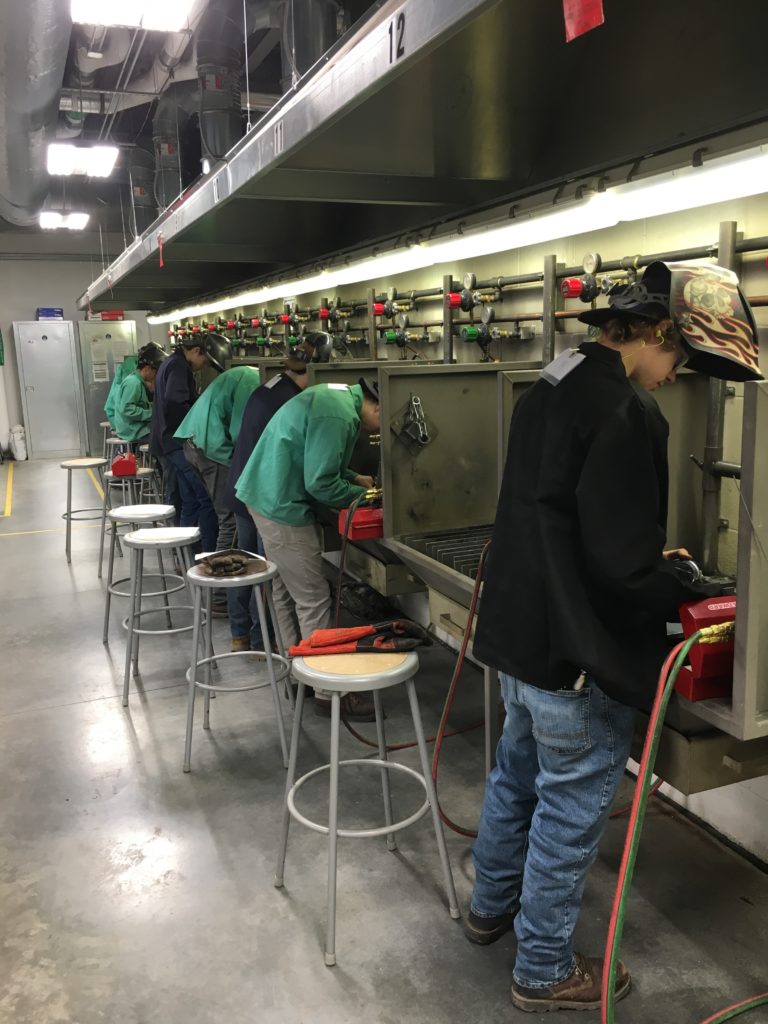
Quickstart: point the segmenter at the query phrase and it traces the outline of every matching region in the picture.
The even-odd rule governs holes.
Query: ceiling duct
[[[130,232],[134,237],[141,235],[156,217],[155,187],[155,162],[151,153],[137,146],[125,151],[124,161],[128,177],[130,204],[129,224]]]
[[[173,83],[160,97],[153,118],[153,138],[155,158],[154,195],[159,213],[177,199],[183,189],[183,179],[181,162],[180,139],[184,128],[191,115],[197,111],[199,103],[199,90],[197,81]]]
[[[97,78],[97,74],[104,69],[121,64],[125,61],[131,48],[131,34],[127,28],[111,28],[108,32],[102,28],[101,40],[94,39],[92,33],[81,32],[74,51],[71,75],[68,83],[73,97],[73,102],[67,107],[59,106],[63,113],[57,136],[71,138],[81,135],[84,127],[86,114],[91,112],[85,105],[78,101],[84,91],[93,91]]]
[[[298,79],[310,69],[336,41],[337,33],[337,15],[339,4],[334,0],[288,0],[285,6],[285,29],[282,41],[283,85],[284,91],[297,83]]]
[[[197,66],[200,88],[200,131],[203,157],[213,162],[222,158],[242,138],[241,93],[241,71],[243,63],[243,36],[242,3],[238,0],[211,0],[201,20],[197,38]]]
[[[23,226],[34,224],[48,192],[49,180],[46,169],[46,145],[54,138],[58,116],[58,101],[68,53],[71,25],[68,0],[23,0],[0,3],[0,216],[11,223]]]

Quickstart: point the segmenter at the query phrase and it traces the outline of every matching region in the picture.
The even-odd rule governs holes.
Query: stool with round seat
[[[116,436],[106,437],[105,444],[107,451],[107,457],[111,459],[120,453],[124,453],[130,450],[130,442]]]
[[[381,652],[301,657],[293,659],[292,674],[299,683],[291,742],[281,836],[275,879],[275,886],[282,888],[289,827],[291,817],[312,830],[328,836],[328,875],[325,962],[329,967],[336,963],[335,945],[337,837],[362,838],[386,836],[388,849],[395,850],[394,833],[414,824],[430,810],[440,859],[451,918],[458,919],[460,915],[428,757],[414,680],[419,664],[416,653]],[[385,825],[364,829],[338,829],[338,790],[339,768],[346,765],[377,766],[381,773]],[[330,763],[314,769],[296,780],[296,768],[305,690],[308,685],[331,693]],[[345,694],[373,691],[379,757],[339,761],[339,735],[341,699]],[[381,698],[381,691],[399,684],[406,686],[422,769],[421,773],[387,758]],[[393,820],[388,773],[394,769],[415,778],[425,789],[425,801],[417,811],[400,821]],[[329,771],[329,812],[327,826],[310,820],[296,808],[296,796],[301,785],[325,770]]]
[[[107,458],[108,452],[107,440],[112,436],[112,424],[107,420],[100,422],[99,426],[103,431],[103,440],[102,457]]]
[[[145,551],[168,551],[175,555],[179,565],[189,568],[192,563],[192,549],[199,541],[201,535],[198,527],[156,527],[141,529],[127,533],[122,540],[131,553],[131,576],[129,612],[124,622],[127,633],[123,696],[123,706],[128,706],[129,689],[132,661],[134,678],[138,675],[139,642],[142,635],[174,635],[193,630],[193,624],[168,628],[145,628],[140,625],[142,616],[175,610],[192,610],[192,604],[170,604],[158,609],[142,609],[143,564]]]
[[[123,585],[130,582],[130,577],[117,580],[113,580],[115,552],[119,526],[128,526],[132,529],[138,529],[142,526],[168,526],[175,513],[174,506],[156,504],[141,504],[128,506],[119,506],[109,510],[107,514],[110,524],[110,548],[109,552],[107,588],[105,598],[105,607],[103,637],[103,644],[109,643],[109,624],[112,596],[129,598],[129,592],[119,589]],[[142,597],[163,597],[166,608],[168,608],[168,595],[185,589],[186,583],[183,577],[173,572],[166,573],[163,558],[162,548],[157,550],[159,573],[144,573],[142,583]],[[149,579],[160,579],[162,583],[161,589],[149,592],[143,591],[143,584]],[[166,614],[168,628],[172,626],[169,610]],[[169,581],[178,581],[176,586],[168,586]]]
[[[183,770],[189,773],[191,766],[191,751],[196,691],[201,688],[205,694],[203,728],[210,729],[210,697],[213,690],[218,694],[271,687],[284,768],[288,766],[288,750],[277,683],[287,679],[290,673],[290,664],[285,654],[274,607],[271,584],[277,573],[276,565],[254,554],[246,574],[230,577],[208,576],[196,565],[188,570],[187,579],[193,593],[194,607],[192,657],[187,679],[189,686],[186,736]],[[252,586],[265,648],[261,651],[240,651],[214,655],[211,636],[212,624],[212,597],[214,590]],[[228,659],[252,659],[265,664],[267,679],[232,685],[219,680],[214,687],[211,682],[211,670],[213,662],[223,662]],[[265,604],[273,624],[279,655],[270,650]],[[202,630],[205,625],[204,649],[207,655],[203,659],[198,658]],[[293,696],[289,686],[288,697],[293,706]],[[198,679],[200,669],[204,669],[204,679]]]
[[[65,547],[67,562],[71,564],[71,521],[79,521],[99,518],[100,509],[92,507],[83,509],[72,510],[72,472],[76,470],[97,470],[103,481],[103,469],[107,464],[107,459],[94,457],[85,457],[66,460],[60,463],[61,468],[65,468],[68,474],[67,479],[67,503],[66,512],[61,515],[66,522],[66,538]],[[91,515],[85,513],[97,513],[97,515]]]
[[[102,522],[98,568],[98,578],[102,578],[105,533],[107,529],[107,511],[113,507],[112,492],[120,489],[120,506],[133,506],[141,503],[146,496],[159,505],[161,501],[154,471],[150,468],[137,468],[136,474],[127,475],[117,475],[111,470],[105,470],[102,475],[103,479],[103,490],[101,516]],[[118,537],[117,542],[118,555],[123,556]]]

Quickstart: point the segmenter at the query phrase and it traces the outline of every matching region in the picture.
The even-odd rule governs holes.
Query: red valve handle
[[[283,324],[289,324],[291,319],[290,314],[284,314],[280,314],[279,318],[279,322]]]
[[[227,329],[231,329],[235,327],[235,321],[231,320],[227,320],[226,323],[226,327]]]
[[[192,333],[199,333],[201,329],[199,325],[193,325],[191,329]]]
[[[329,320],[331,312],[329,308],[321,307],[319,310],[319,320]]]
[[[374,302],[372,307],[372,311],[374,316],[385,316],[385,303],[381,302]]]
[[[449,309],[455,309],[461,307],[461,293],[452,292],[447,294],[447,304]]]
[[[251,318],[250,323],[251,326],[255,328],[259,327],[262,321],[258,318]]]
[[[580,278],[565,278],[561,283],[561,293],[564,298],[577,298],[581,295],[583,288],[583,284]]]

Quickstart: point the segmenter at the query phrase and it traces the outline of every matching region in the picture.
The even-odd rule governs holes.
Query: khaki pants
[[[319,525],[288,526],[265,518],[249,509],[262,541],[267,559],[277,565],[279,575],[273,582],[273,592],[276,611],[283,642],[287,648],[310,635],[314,629],[328,628],[332,627],[332,601],[328,582],[323,574]]]

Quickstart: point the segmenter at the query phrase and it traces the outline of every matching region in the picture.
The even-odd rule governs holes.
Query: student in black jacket
[[[654,262],[639,283],[618,286],[610,293],[610,307],[583,313],[580,319],[601,329],[598,339],[558,358],[520,400],[512,417],[506,462],[479,613],[474,651],[483,662],[499,670],[507,717],[494,768],[489,777],[474,858],[476,879],[465,931],[470,942],[492,943],[514,924],[518,942],[511,1001],[525,1011],[599,1007],[603,961],[574,952],[572,941],[588,869],[593,861],[628,756],[636,708],[649,707],[667,646],[665,622],[676,620],[678,606],[703,595],[680,580],[664,550],[667,502],[666,424],[655,402],[640,399],[636,387],[650,391],[673,382],[682,365],[725,379],[758,379],[756,329],[734,275],[717,267]],[[617,975],[617,998],[629,992],[630,976],[622,964]]]

